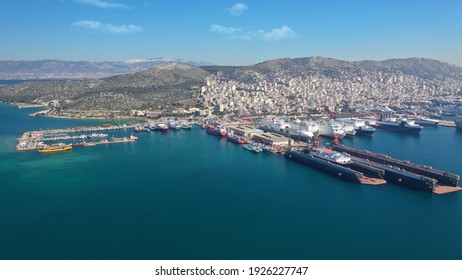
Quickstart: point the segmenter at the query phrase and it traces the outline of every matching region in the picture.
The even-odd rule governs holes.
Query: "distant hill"
[[[172,103],[193,98],[205,82],[205,78],[209,73],[197,67],[185,64],[164,64],[132,74],[128,74],[99,79],[88,80],[42,81],[26,82],[0,87],[0,100],[5,102],[44,103],[54,100],[60,100],[62,109],[75,110],[117,110],[140,109]]]
[[[373,61],[369,60],[359,61],[346,61],[322,57],[309,57],[305,58],[285,58],[270,60],[250,66],[238,67],[209,66],[201,67],[210,72],[214,72],[221,71],[224,75],[232,77],[240,74],[237,72],[248,71],[255,71],[263,74],[282,73],[288,76],[305,76],[314,75],[337,76],[347,74],[355,74],[364,73],[371,71],[386,73],[401,74],[414,76],[426,79],[433,79],[444,76],[458,76],[462,75],[462,68],[454,65],[432,59],[422,58],[393,59],[381,61]]]
[[[0,61],[0,79],[77,79],[102,78],[117,75],[134,73],[143,70],[148,69],[161,64],[176,63],[188,64],[193,66],[212,65],[210,63],[199,61],[192,61],[181,59],[176,59],[161,57],[160,58],[142,59],[135,59],[124,61],[108,61],[104,62],[82,61],[49,60],[27,61]]]

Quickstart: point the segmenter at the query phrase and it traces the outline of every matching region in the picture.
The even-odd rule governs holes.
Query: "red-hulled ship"
[[[217,126],[215,126],[208,124],[205,125],[206,131],[208,133],[217,136],[224,137],[227,135],[226,130],[225,128],[219,125]]]
[[[238,144],[243,144],[247,143],[247,139],[246,139],[243,137],[242,137],[235,135],[230,135],[232,136],[228,136],[227,139],[228,141]]]

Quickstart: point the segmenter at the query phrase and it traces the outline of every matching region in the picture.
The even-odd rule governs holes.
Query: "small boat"
[[[71,144],[73,148],[74,147],[81,146],[85,146],[86,144],[86,143],[84,140],[83,142],[75,143]]]
[[[192,126],[187,124],[182,124],[181,127],[181,129],[185,129],[188,130],[192,128]]]
[[[262,152],[264,150],[259,146],[254,144],[248,143],[246,145],[245,143],[243,147],[248,150],[253,152],[258,153]]]
[[[160,131],[167,131],[169,130],[169,126],[167,124],[163,123],[157,123],[155,126],[155,130]]]
[[[276,148],[272,146],[267,146],[263,147],[263,150],[270,153],[274,154],[278,152]]]
[[[181,125],[175,121],[173,120],[169,121],[168,121],[167,125],[169,129],[176,130],[181,129]]]

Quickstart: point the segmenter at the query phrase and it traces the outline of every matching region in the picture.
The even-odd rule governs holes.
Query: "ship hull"
[[[206,127],[206,132],[209,134],[220,137],[226,136],[226,133],[224,136],[223,133],[216,130],[211,129],[207,128]]]
[[[369,136],[373,136],[373,135],[375,131],[376,130],[364,130],[360,128],[356,129],[356,135]]]
[[[392,123],[380,122],[378,122],[379,128],[388,130],[398,132],[413,134],[419,134],[422,129],[423,128],[419,126],[413,127],[407,127],[402,124],[397,125]]]
[[[265,126],[261,126],[258,128],[266,132],[270,132],[278,134],[285,136],[292,138],[290,139],[298,140],[306,142],[311,140],[312,138],[313,137],[309,136],[299,133],[301,134],[290,134],[287,132],[271,128],[269,128]]]
[[[350,169],[327,161],[316,157],[315,156],[293,151],[289,150],[284,154],[287,159],[293,160],[308,166],[312,167],[329,174],[339,178],[358,183],[361,183],[360,178],[361,178],[361,174],[355,171]]]
[[[55,152],[68,151],[72,149],[72,146],[64,146],[66,147],[54,148],[50,148],[38,150],[41,153],[50,153]]]
[[[243,144],[247,142],[245,139],[232,137],[227,137],[227,140],[230,142],[238,144]]]

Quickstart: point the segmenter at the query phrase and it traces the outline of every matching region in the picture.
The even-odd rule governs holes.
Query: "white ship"
[[[382,118],[382,120],[378,121],[377,122],[380,128],[399,132],[412,133],[419,134],[423,127],[418,125],[416,125],[414,121],[407,120],[406,118],[398,119],[394,117],[390,117],[392,118]]]
[[[335,133],[336,134],[337,134],[339,139],[343,138],[346,134],[344,130],[342,125],[332,120],[326,121],[327,120],[322,120],[318,123],[319,127],[319,132],[321,136],[323,136],[333,138]]]
[[[299,139],[303,141],[307,141],[312,138],[314,134],[318,129],[317,125],[304,122],[297,120],[289,123],[282,120],[263,120],[260,126],[261,130],[273,132],[287,136],[289,136],[294,139]]]
[[[438,125],[440,121],[438,120],[422,117],[414,119],[413,119],[416,124],[423,126],[436,126]]]
[[[338,118],[335,120],[341,123],[348,124],[352,125],[355,130],[357,135],[361,135],[372,136],[376,129],[373,127],[366,124],[366,121],[358,118],[352,118]]]

